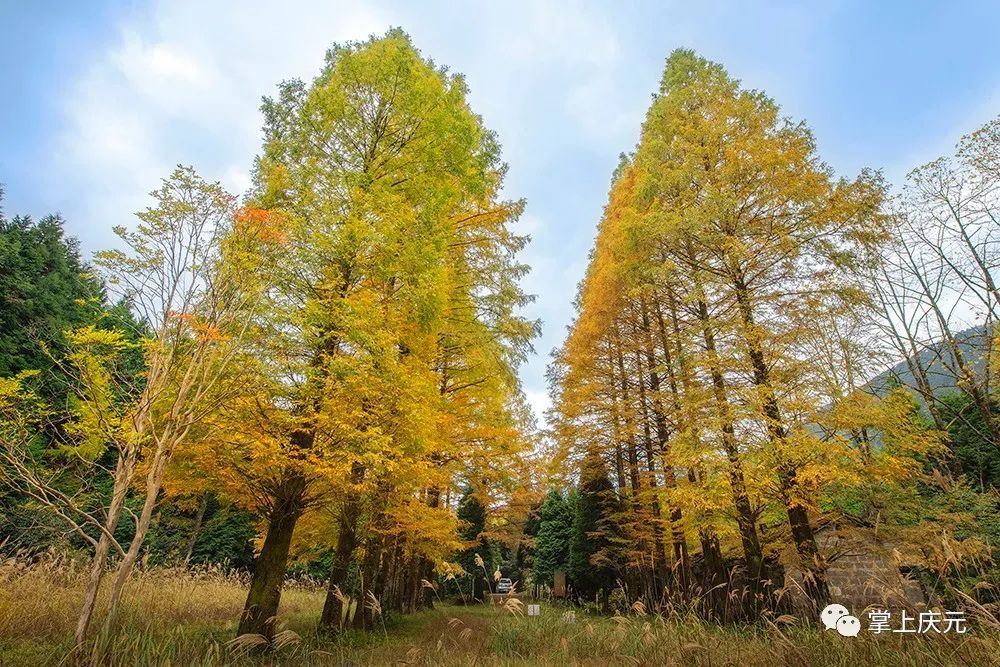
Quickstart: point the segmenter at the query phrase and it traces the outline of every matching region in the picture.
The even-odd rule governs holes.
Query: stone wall
[[[904,558],[888,544],[880,542],[871,531],[852,529],[840,531],[832,527],[825,527],[817,531],[817,542],[828,563],[827,577],[832,601],[846,606],[857,615],[867,608],[880,608],[920,610],[927,607],[927,600],[923,589],[918,582],[900,571],[905,568]],[[801,608],[807,603],[802,588],[801,570],[789,566],[786,570],[786,587],[795,607]]]

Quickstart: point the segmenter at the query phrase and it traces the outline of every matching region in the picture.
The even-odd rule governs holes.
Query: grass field
[[[829,665],[856,667],[867,665],[1000,665],[1000,633],[977,626],[966,635],[911,636],[885,635],[847,638],[811,627],[764,625],[747,628],[720,627],[691,619],[635,615],[615,618],[589,616],[576,612],[567,618],[568,607],[543,604],[541,617],[528,617],[499,605],[468,607],[438,605],[437,609],[410,616],[389,618],[373,632],[346,632],[332,639],[316,636],[315,627],[324,592],[308,584],[291,584],[283,596],[279,622],[287,645],[265,653],[230,644],[245,594],[242,580],[216,571],[155,570],[139,573],[132,585],[121,623],[114,633],[100,633],[80,656],[83,663],[127,667],[138,665],[632,665],[732,665],[736,666]],[[72,631],[82,586],[81,571],[67,562],[53,560],[29,566],[12,560],[0,565],[0,666],[69,665]]]

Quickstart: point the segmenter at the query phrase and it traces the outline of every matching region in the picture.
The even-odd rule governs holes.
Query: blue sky
[[[668,53],[685,46],[723,64],[747,86],[766,90],[792,119],[805,119],[816,135],[821,156],[840,174],[851,175],[866,166],[879,168],[897,185],[909,169],[949,151],[959,137],[1000,113],[1000,3],[994,2],[562,2],[406,3],[321,0],[277,2],[27,2],[0,0],[0,180],[6,188],[6,213],[62,213],[86,255],[115,243],[110,229],[147,204],[146,195],[176,163],[190,164],[235,192],[243,191],[259,140],[259,99],[286,77],[312,78],[328,45],[402,26],[425,54],[467,76],[473,107],[500,136],[510,168],[507,193],[528,200],[521,228],[534,236],[524,258],[533,268],[526,287],[539,297],[529,313],[545,322],[536,357],[521,371],[526,393],[536,411],[546,405],[544,375],[549,351],[562,341],[618,154],[631,149]]]

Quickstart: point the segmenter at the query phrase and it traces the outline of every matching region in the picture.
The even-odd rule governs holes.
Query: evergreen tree
[[[614,517],[618,510],[617,496],[608,475],[607,468],[596,447],[590,447],[582,463],[579,488],[579,494],[572,526],[572,537],[569,554],[569,576],[577,599],[590,600],[600,593],[603,607],[607,607],[608,595],[615,581],[614,563],[617,559],[613,553]]]
[[[89,323],[106,330],[128,327],[139,336],[137,324],[126,306],[120,304],[101,314],[106,306],[102,281],[89,274],[89,268],[81,258],[77,239],[65,236],[62,218],[56,215],[47,216],[36,222],[26,215],[8,220],[0,209],[0,365],[0,377],[11,377],[22,371],[41,371],[33,386],[56,407],[66,406],[69,380],[51,360],[63,358],[67,348],[66,332]],[[23,494],[0,487],[0,542],[10,550],[42,551],[56,544],[75,543],[75,536],[67,536],[58,518],[40,509]],[[60,470],[57,462],[55,468],[47,469],[46,476],[58,480],[64,491],[94,496],[107,492],[106,477],[96,479],[92,491],[84,492],[72,477],[70,469]],[[143,369],[141,350],[130,352],[130,365],[122,371],[138,377]],[[58,414],[47,427],[46,438],[60,439],[62,415]],[[109,457],[103,464],[114,466],[114,457]]]
[[[523,590],[534,578],[532,572],[534,567],[536,542],[541,525],[541,502],[536,502],[528,514],[521,537],[514,548],[511,577],[519,582],[519,589]]]
[[[973,402],[967,393],[956,392],[940,397],[940,410],[942,419],[948,427],[949,445],[960,473],[964,473],[974,487],[980,491],[988,491],[991,487],[1000,489],[1000,451],[990,438],[984,420],[984,415]]]
[[[471,594],[473,599],[482,600],[490,589],[490,585],[485,578],[487,573],[491,573],[495,570],[494,551],[489,541],[484,535],[486,524],[486,510],[471,488],[467,486],[457,508],[457,517],[463,524],[458,536],[469,546],[459,554],[457,561],[470,576],[472,584]],[[478,564],[477,557],[482,559],[482,565]]]
[[[572,538],[574,517],[571,506],[559,491],[553,489],[546,496],[540,511],[540,521],[535,543],[534,565],[532,571],[532,582],[537,585],[552,585],[554,572],[561,570],[565,571],[568,563],[570,542]]]
[[[43,346],[48,346],[56,357],[65,346],[64,332],[71,328],[93,321],[102,303],[102,287],[99,280],[87,273],[88,268],[81,258],[76,239],[65,237],[62,219],[58,216],[48,216],[37,222],[26,216],[17,216],[8,220],[0,213],[0,305],[0,376],[10,376],[24,370],[51,370],[52,364]],[[50,396],[60,383],[44,382],[44,389]]]

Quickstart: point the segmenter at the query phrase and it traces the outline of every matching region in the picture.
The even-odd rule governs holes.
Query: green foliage
[[[552,585],[553,575],[556,571],[566,571],[568,563],[570,543],[573,535],[574,513],[577,502],[575,491],[571,493],[569,500],[558,491],[553,489],[546,495],[540,510],[539,525],[535,543],[534,563],[532,571],[532,582],[538,585]]]
[[[909,531],[910,541],[920,543],[925,562],[917,573],[927,589],[934,591],[954,608],[965,603],[957,591],[985,602],[996,602],[1000,597],[1000,570],[995,566],[1000,560],[1000,497],[995,490],[980,493],[973,484],[963,479],[958,482],[925,489],[921,495],[922,503]]]
[[[973,403],[967,393],[949,393],[940,398],[941,415],[947,426],[950,438],[949,446],[959,469],[977,489],[1000,488],[1000,450],[989,436],[989,432],[982,413]],[[994,404],[994,415],[1000,406]]]
[[[144,368],[143,351],[138,344],[146,331],[124,302],[108,308],[103,285],[81,258],[77,240],[64,234],[62,218],[49,215],[37,222],[23,215],[9,220],[0,213],[0,348],[0,377],[8,377],[26,370],[35,373],[29,384],[52,412],[36,424],[36,436],[31,444],[33,456],[43,465],[45,475],[63,491],[73,495],[84,506],[96,505],[102,493],[111,491],[102,474],[84,488],[74,476],[74,467],[66,459],[52,456],[56,450],[82,454],[88,458],[101,457],[105,445],[92,433],[80,438],[80,428],[97,417],[96,411],[127,398],[118,394],[118,389],[140,379]],[[73,549],[85,546],[79,538],[67,533],[63,522],[23,494],[0,487],[0,541],[7,551],[27,550],[34,553],[56,546]],[[77,397],[79,362],[87,365],[90,370],[101,370],[104,395],[88,402]],[[112,369],[91,364],[107,354],[110,341],[119,361]],[[86,359],[80,355],[84,347],[96,348],[99,356]],[[115,456],[105,456],[99,463],[113,469]],[[90,341],[80,346],[83,331]]]
[[[469,575],[472,585],[471,593],[473,598],[482,599],[491,589],[492,583],[486,580],[487,573],[492,574],[499,562],[494,547],[484,534],[486,527],[486,509],[477,497],[471,487],[466,487],[457,509],[457,517],[463,523],[458,536],[468,545],[466,549],[459,553],[456,561]],[[477,558],[483,560],[481,566]]]
[[[58,358],[66,346],[65,331],[94,321],[103,303],[103,289],[99,280],[88,273],[88,268],[80,257],[77,241],[64,235],[62,218],[49,215],[37,222],[26,216],[17,216],[9,220],[0,213],[0,299],[0,376],[9,376],[24,370],[52,371],[53,364],[45,346]],[[61,382],[45,382],[45,393],[55,398],[64,394]]]
[[[569,554],[569,575],[576,597],[591,601],[599,592],[605,600],[614,583],[616,557],[612,552],[613,538],[615,534],[614,518],[619,509],[615,489],[609,478],[607,468],[596,447],[590,447],[582,463],[578,495],[572,527],[572,537]]]
[[[192,564],[221,565],[238,570],[250,570],[253,562],[253,540],[256,534],[256,521],[253,514],[222,501],[212,492],[193,502],[184,502],[176,497],[162,505],[151,528],[146,549],[150,563],[168,565],[186,562]]]

